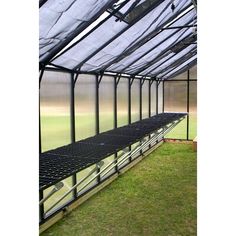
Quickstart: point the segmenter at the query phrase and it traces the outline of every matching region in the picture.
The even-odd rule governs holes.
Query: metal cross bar
[[[190,28],[198,26],[195,24],[194,25],[190,25],[178,26],[168,27],[162,29],[165,30],[177,29]]]

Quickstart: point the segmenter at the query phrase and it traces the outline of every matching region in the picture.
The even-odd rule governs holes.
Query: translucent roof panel
[[[110,71],[122,72],[123,71],[140,59],[141,60],[142,60],[144,55],[148,54],[148,52],[150,52],[167,39],[172,36],[176,37],[175,33],[182,31],[182,32],[186,30],[186,29],[181,30],[176,28],[177,29],[163,30],[162,30],[156,33],[157,34],[146,43],[141,45],[134,51],[127,56],[122,59],[122,58],[117,62],[108,67],[107,70]],[[196,13],[194,9],[193,8],[172,23],[169,26],[173,27],[178,26],[188,25],[192,23],[194,18],[195,20],[196,18]]]
[[[168,78],[168,80],[172,78],[177,78],[175,77],[187,71],[188,70],[189,70],[195,66],[196,64],[197,66],[197,58],[195,58],[195,59],[186,65],[183,66],[179,68],[176,72],[172,73],[170,73],[167,77],[166,75],[163,79],[167,80]]]
[[[135,74],[140,74],[145,75],[146,71],[145,73],[144,70],[149,68],[160,60],[168,54],[172,52],[171,49],[173,46],[192,35],[192,30],[188,28],[189,29],[183,29],[175,34],[175,35],[168,39],[150,52],[146,55],[142,57],[142,59],[138,61],[124,71],[128,72],[126,73]]]
[[[46,65],[68,69],[72,71],[101,73],[105,72],[121,73],[141,77],[154,77],[167,79],[187,69],[195,63],[197,59],[197,36],[196,32],[197,26],[197,14],[192,0],[88,0],[84,1],[80,0],[41,0],[39,18],[40,30],[39,50],[40,58],[40,67]]]
[[[45,59],[49,57],[53,54],[66,42],[71,40],[87,27],[90,23],[98,18],[106,9],[114,4],[118,0],[65,0],[48,0],[40,7],[39,14],[39,48],[40,62],[44,61]]]
[[[173,76],[173,75],[175,76],[180,73],[182,73],[192,67],[194,63],[195,63],[197,59],[197,55],[194,55],[194,56],[182,63],[173,69],[168,71],[168,72],[163,74],[163,75],[160,76],[160,78],[165,79],[167,79]]]
[[[131,23],[123,20],[117,20],[116,16],[112,17],[81,41],[52,61],[53,64],[71,69],[81,69],[81,71],[102,71],[106,66],[123,53],[126,52],[136,45],[140,45],[142,43],[153,33],[160,30],[168,21],[172,20],[173,16],[177,16],[181,10],[191,4],[191,0],[175,0],[175,9],[173,12],[171,8],[172,1],[159,1],[159,4],[155,8],[152,6],[143,18],[141,15],[134,18],[134,22]]]
[[[180,1],[176,1],[176,8],[174,14],[172,11],[169,3],[165,1],[153,10],[148,14],[141,20],[131,27],[125,32],[104,48],[98,53],[85,63],[81,68],[82,71],[96,71],[105,70],[108,64],[112,63],[115,59],[124,53],[127,53],[130,49],[136,45],[139,46],[145,42],[145,38],[151,34],[151,33],[159,31],[164,24],[169,21],[171,17],[179,12],[186,5],[188,1],[178,0]]]
[[[156,75],[154,70],[153,73],[152,71],[153,75],[154,75],[158,77],[163,77],[164,74],[166,74],[171,71],[177,67],[181,65],[187,61],[192,58],[197,54],[197,50],[196,49],[194,50],[195,49],[191,50],[191,51],[180,58],[174,61],[161,70],[156,72]]]
[[[168,56],[168,58],[162,58],[165,59],[164,61],[162,60],[153,66],[153,68],[147,68],[149,69],[145,72],[145,70],[143,73],[147,73],[151,75],[157,75],[168,68],[169,67],[174,63],[180,60],[187,55],[188,55],[188,53],[192,52],[197,49],[196,45],[191,44],[184,49],[178,53],[170,53]]]

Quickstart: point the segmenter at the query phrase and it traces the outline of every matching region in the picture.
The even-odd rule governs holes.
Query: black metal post
[[[44,204],[41,204],[39,207],[39,221],[42,221],[44,218]],[[43,190],[40,190],[39,193],[39,201],[43,199]]]
[[[156,116],[158,113],[158,107],[159,103],[158,105],[159,101],[158,99],[159,93],[158,88],[159,90],[159,84],[157,80],[156,82]]]
[[[75,85],[74,78],[74,73],[71,73],[71,81],[70,86],[71,84],[70,97],[70,119],[71,137],[71,143],[75,143],[76,139],[75,134],[75,109],[74,92]],[[77,183],[76,174],[73,174],[72,177],[72,186],[76,184]],[[77,193],[77,189],[74,189],[73,192],[73,198],[76,199]]]
[[[117,74],[114,78],[114,128],[117,128],[117,79],[118,75]],[[118,167],[116,164],[115,169],[115,171],[118,172]],[[115,156],[116,159],[118,155],[116,151]],[[114,162],[117,163],[117,161]]]
[[[43,153],[42,152],[41,137],[41,122],[40,107],[40,87],[42,79],[45,69],[44,67],[43,67],[40,72],[39,79],[39,154]]]
[[[151,89],[152,81],[151,80],[147,81],[149,82],[148,85],[148,115],[150,119],[151,116]],[[151,148],[151,144],[149,144],[149,148]],[[151,137],[151,135],[149,135],[149,140]]]
[[[150,118],[151,116],[151,87],[152,83],[151,82],[153,81],[149,80],[148,93],[148,114]]]
[[[165,83],[163,79],[162,84],[162,94],[163,92],[162,97],[163,95],[162,101],[163,99],[162,104],[162,112],[164,113],[165,110],[164,105],[165,104],[164,97],[165,97],[164,94],[164,87]]]
[[[39,91],[39,154],[43,153],[42,152],[41,137],[41,122],[40,107],[40,89]]]
[[[100,76],[96,75],[96,95],[95,93],[96,99],[95,110],[96,126],[96,134],[99,134],[99,77]]]
[[[188,112],[187,119],[187,140],[189,140],[189,93],[190,81],[189,83],[190,76],[190,72],[188,69],[187,74],[187,114]]]
[[[132,78],[129,78],[128,81],[129,82],[128,89],[128,124],[131,124],[131,90],[132,82]]]
[[[140,95],[139,104],[140,102],[139,106],[140,105],[139,107],[140,109],[139,108],[140,112],[139,110],[140,114],[140,120],[142,120],[142,87],[143,83],[141,78],[140,81]],[[140,151],[140,155],[142,155],[143,151],[141,149]]]
[[[131,124],[131,92],[132,80],[134,80],[130,77],[129,79],[128,77],[128,124]],[[129,158],[129,162],[133,161],[132,160],[131,155]],[[129,150],[131,151],[131,146],[129,146]]]
[[[96,99],[95,110],[96,126],[96,134],[99,134],[100,131],[99,126],[99,75],[96,75]],[[100,183],[101,179],[101,177],[102,176],[98,175],[97,180],[98,183]],[[98,174],[100,172],[100,168],[98,168],[97,171]]]
[[[140,79],[140,97],[139,102],[140,102],[139,107],[140,109],[139,108],[140,112],[139,110],[140,114],[140,120],[142,120],[142,79]]]

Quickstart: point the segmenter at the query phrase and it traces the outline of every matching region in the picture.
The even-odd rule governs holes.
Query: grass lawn
[[[185,144],[180,144],[164,143],[161,147],[156,150],[141,162],[121,176],[108,186],[88,200],[83,204],[42,234],[42,236],[55,236],[110,235],[120,236],[132,235],[179,236],[177,235],[187,236],[196,235],[196,223],[197,219],[196,212],[196,191],[197,187],[196,178],[196,172],[197,164],[196,154],[192,150],[191,145]]]

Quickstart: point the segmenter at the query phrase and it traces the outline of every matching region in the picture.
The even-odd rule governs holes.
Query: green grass
[[[196,154],[192,150],[191,145],[165,143],[137,165],[114,181],[114,182],[98,193],[42,234],[42,236],[68,236],[99,235],[103,236],[110,235],[121,236],[125,235],[164,236],[189,236],[196,235]]]

